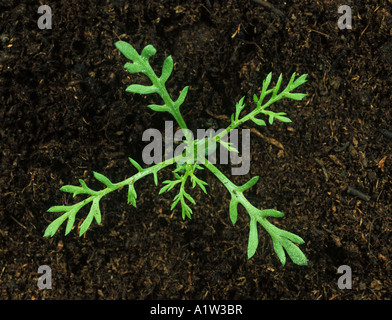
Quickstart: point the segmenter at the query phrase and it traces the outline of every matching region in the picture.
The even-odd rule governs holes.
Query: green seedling
[[[100,200],[108,194],[125,186],[128,190],[128,203],[136,207],[137,195],[135,185],[137,181],[149,175],[153,175],[155,184],[158,185],[158,172],[171,165],[176,165],[173,171],[175,179],[163,181],[163,185],[158,194],[162,194],[175,188],[179,191],[173,200],[171,210],[181,206],[182,219],[191,218],[192,212],[190,205],[195,205],[195,201],[187,189],[190,184],[193,188],[197,186],[207,194],[207,183],[196,176],[196,172],[206,168],[220,180],[230,194],[229,214],[232,224],[236,225],[239,203],[243,206],[249,215],[250,221],[247,255],[249,260],[255,253],[259,243],[258,228],[258,223],[266,230],[271,237],[274,249],[282,265],[286,264],[286,252],[295,264],[306,265],[307,259],[297,244],[304,244],[303,239],[297,235],[279,228],[270,222],[268,218],[278,218],[284,216],[282,212],[272,209],[261,210],[250,203],[245,194],[247,190],[257,183],[259,177],[255,176],[246,183],[240,186],[236,185],[228,178],[212,163],[207,158],[207,150],[202,156],[198,155],[198,163],[184,161],[183,153],[154,165],[144,168],[130,157],[129,162],[137,169],[137,173],[120,182],[115,183],[100,173],[93,172],[94,177],[105,186],[99,191],[89,188],[84,180],[79,180],[80,186],[66,185],[59,189],[64,192],[75,195],[86,195],[85,199],[73,205],[61,206],[53,206],[47,211],[54,213],[63,213],[46,228],[45,237],[53,236],[66,220],[65,236],[72,230],[75,222],[76,214],[85,206],[91,202],[89,213],[80,226],[79,231],[80,236],[86,232],[94,219],[99,225],[101,221]],[[273,74],[269,73],[263,82],[260,96],[254,95],[253,99],[255,106],[253,110],[241,116],[245,108],[244,96],[236,104],[234,113],[231,117],[231,123],[226,129],[201,141],[191,139],[187,126],[181,114],[180,109],[188,93],[188,86],[184,87],[176,99],[172,98],[165,85],[173,70],[173,60],[171,56],[166,57],[159,77],[151,67],[149,59],[156,53],[156,49],[151,45],[147,45],[140,54],[128,43],[118,40],[116,47],[130,62],[125,63],[124,68],[131,73],[140,73],[145,75],[151,80],[151,85],[132,84],[126,88],[127,92],[144,95],[158,94],[163,101],[163,104],[152,104],[147,107],[157,112],[168,112],[173,116],[180,128],[184,130],[186,146],[184,151],[195,150],[202,142],[211,145],[218,143],[233,152],[239,152],[229,143],[224,141],[224,137],[242,124],[250,120],[259,126],[267,126],[266,121],[258,117],[263,115],[271,126],[275,120],[287,123],[291,121],[284,112],[275,112],[269,109],[272,104],[284,98],[296,100],[302,100],[307,94],[292,92],[298,87],[306,82],[306,74],[298,77],[293,73],[286,87],[280,91],[282,82],[282,74],[278,78],[274,87],[270,88]]]

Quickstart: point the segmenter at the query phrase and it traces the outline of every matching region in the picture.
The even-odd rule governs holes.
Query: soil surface
[[[52,29],[38,28],[38,2],[9,0],[0,5],[1,26],[0,165],[0,299],[346,299],[392,299],[392,206],[391,202],[392,126],[392,2],[386,0],[370,1],[345,1],[352,8],[352,29],[338,29],[340,1],[289,0],[285,1],[217,1],[60,1],[48,3],[52,10]],[[251,261],[246,258],[250,216],[241,208],[236,226],[232,225],[229,216],[230,195],[214,175],[206,170],[200,172],[200,178],[208,182],[207,196],[198,187],[189,191],[195,199],[192,219],[183,220],[179,209],[169,211],[175,191],[158,195],[162,181],[173,177],[170,167],[160,172],[158,188],[150,176],[136,183],[137,209],[127,203],[127,190],[112,193],[101,200],[102,222],[99,226],[95,221],[84,236],[78,237],[78,227],[88,213],[87,205],[77,216],[74,229],[65,237],[63,225],[53,238],[43,238],[44,229],[60,214],[46,212],[51,205],[70,205],[83,199],[59,191],[60,187],[69,184],[78,185],[78,179],[84,179],[91,188],[103,188],[92,176],[93,171],[103,173],[114,182],[122,181],[137,171],[128,161],[129,156],[140,162],[143,148],[142,133],[149,128],[164,130],[164,120],[173,120],[169,115],[151,111],[145,105],[160,102],[158,96],[145,97],[125,92],[128,85],[145,81],[144,77],[127,73],[123,67],[126,60],[113,45],[119,39],[129,42],[139,51],[149,43],[158,50],[151,63],[159,71],[166,56],[172,55],[175,65],[168,86],[174,98],[185,85],[191,86],[181,110],[190,129],[227,126],[236,102],[245,94],[248,111],[252,106],[252,95],[260,92],[263,78],[272,71],[274,83],[282,72],[285,85],[293,72],[308,75],[308,82],[299,90],[309,95],[302,101],[283,100],[270,108],[288,113],[293,123],[275,123],[264,128],[248,122],[244,128],[251,128],[251,170],[246,176],[231,176],[231,165],[217,166],[239,186],[258,174],[261,180],[245,194],[257,208],[274,208],[285,213],[285,217],[270,220],[281,228],[299,234],[305,241],[301,248],[309,260],[308,266],[296,266],[289,258],[284,268],[279,262],[267,233],[259,226],[259,248]],[[37,285],[40,265],[49,265],[52,271],[52,290],[40,290]],[[352,289],[340,290],[338,267],[348,265],[352,272]]]

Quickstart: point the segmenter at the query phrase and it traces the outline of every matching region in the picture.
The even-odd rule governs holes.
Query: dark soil
[[[0,178],[0,299],[392,299],[392,207],[391,203],[392,125],[392,28],[392,1],[345,1],[353,10],[352,30],[340,30],[337,24],[341,2],[305,0],[268,1],[274,6],[270,8],[252,1],[179,1],[52,1],[52,29],[38,29],[38,1],[9,1],[0,4],[1,27]],[[128,84],[144,81],[140,76],[127,74],[122,65],[127,61],[113,45],[119,39],[130,42],[139,52],[148,43],[159,50],[152,60],[158,71],[166,55],[172,55],[175,62],[174,72],[168,83],[175,97],[186,84],[191,87],[182,109],[185,120],[192,129],[201,128],[213,120],[218,128],[226,127],[237,102],[244,94],[248,106],[252,104],[252,94],[260,92],[262,81],[269,72],[273,71],[273,82],[282,72],[285,84],[293,72],[309,74],[308,81],[301,89],[309,95],[302,101],[281,100],[274,108],[286,111],[293,123],[259,127],[252,123],[251,169],[248,175],[231,177],[239,185],[258,174],[261,180],[246,194],[258,208],[275,208],[285,213],[283,219],[272,219],[279,227],[297,234],[307,240],[301,247],[310,261],[308,266],[296,266],[290,259],[283,268],[273,251],[270,237],[259,226],[260,242],[256,255],[248,261],[246,255],[249,219],[245,210],[240,210],[238,223],[233,227],[229,218],[229,193],[210,172],[202,171],[200,176],[208,182],[208,196],[196,188],[190,192],[196,200],[192,219],[182,220],[179,210],[169,211],[174,193],[157,194],[162,181],[172,176],[169,168],[159,173],[160,186],[156,187],[150,177],[137,182],[138,201],[136,209],[126,202],[126,189],[110,194],[100,202],[104,220],[98,227],[95,221],[85,236],[79,238],[77,228],[87,213],[85,208],[78,216],[75,229],[65,238],[63,226],[53,238],[43,238],[44,229],[58,214],[45,212],[52,205],[71,204],[78,200],[58,190],[83,178],[93,189],[102,187],[92,176],[93,170],[102,173],[116,183],[136,173],[127,156],[140,161],[143,148],[142,133],[149,128],[164,129],[164,120],[172,120],[171,116],[146,109],[148,102],[161,103],[158,96],[146,98],[124,92]],[[37,285],[39,265],[50,265],[54,281],[51,290],[40,290]],[[339,290],[337,270],[343,264],[352,268],[352,289]],[[231,167],[221,164],[220,169],[230,177]],[[361,191],[365,197],[352,194],[351,188]]]

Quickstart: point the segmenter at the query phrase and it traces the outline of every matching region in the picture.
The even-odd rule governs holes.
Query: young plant
[[[250,224],[247,254],[249,260],[255,253],[259,242],[257,223],[259,223],[270,235],[273,243],[273,247],[282,265],[286,263],[286,251],[294,263],[300,265],[307,265],[307,258],[296,244],[303,244],[304,240],[299,236],[287,231],[280,229],[267,219],[282,217],[283,213],[273,209],[260,210],[248,201],[245,195],[245,191],[252,187],[258,180],[258,176],[254,177],[241,186],[235,184],[207,159],[207,155],[212,151],[208,149],[198,156],[197,163],[191,162],[189,157],[184,157],[184,153],[196,150],[202,143],[212,145],[219,143],[230,151],[239,152],[229,143],[222,139],[240,125],[250,120],[260,126],[266,126],[266,122],[257,116],[267,116],[270,125],[275,120],[283,122],[291,122],[284,112],[275,112],[269,109],[272,104],[284,98],[296,100],[302,100],[307,94],[292,92],[298,87],[306,82],[306,74],[298,77],[293,73],[286,87],[280,91],[282,80],[281,74],[275,85],[269,89],[273,74],[268,74],[262,85],[261,94],[252,96],[256,108],[242,116],[240,116],[245,107],[243,96],[236,104],[235,112],[231,117],[231,122],[229,126],[218,134],[209,136],[201,141],[193,140],[185,122],[181,114],[180,109],[188,93],[188,86],[183,88],[177,99],[173,99],[168,92],[165,85],[173,70],[173,59],[169,55],[164,61],[159,77],[152,68],[149,59],[156,53],[156,49],[151,45],[147,45],[140,54],[129,44],[122,41],[115,42],[117,48],[130,62],[125,63],[124,67],[131,73],[143,73],[151,80],[151,85],[132,84],[126,88],[127,92],[145,95],[156,93],[162,98],[163,104],[152,104],[147,107],[158,112],[167,112],[172,115],[184,133],[186,146],[183,153],[172,158],[143,169],[135,160],[129,158],[130,163],[137,169],[137,173],[120,182],[114,183],[100,173],[93,172],[94,177],[105,186],[99,191],[89,188],[84,180],[79,180],[80,186],[66,185],[59,189],[64,192],[75,195],[86,195],[85,199],[73,205],[61,206],[52,206],[47,212],[63,213],[46,228],[45,237],[53,236],[66,220],[65,236],[71,231],[74,225],[76,214],[85,206],[91,202],[89,213],[80,226],[79,231],[80,236],[84,234],[90,226],[94,219],[99,225],[101,221],[100,200],[109,193],[124,187],[128,187],[128,202],[136,207],[137,194],[134,183],[152,173],[156,185],[158,185],[157,172],[170,165],[177,164],[173,171],[175,179],[163,181],[164,186],[160,189],[159,195],[174,188],[178,188],[178,194],[174,197],[171,210],[180,205],[183,219],[191,218],[192,210],[189,204],[195,204],[193,197],[186,191],[189,183],[194,187],[199,186],[205,194],[207,183],[196,176],[196,171],[206,168],[216,176],[226,188],[230,194],[229,216],[234,226],[237,220],[238,204],[242,205],[249,214]]]

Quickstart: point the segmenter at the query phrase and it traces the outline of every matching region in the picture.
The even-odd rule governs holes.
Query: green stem
[[[140,58],[143,63],[145,68],[144,73],[148,76],[152,83],[159,91],[161,97],[169,109],[169,113],[171,113],[180,127],[180,128],[184,130],[188,140],[189,133],[186,132],[188,128],[178,108],[175,107],[175,103],[171,98],[166,88],[165,84],[162,83],[148,62],[146,62],[141,58]]]
[[[119,189],[130,184],[134,184],[137,181],[146,176],[150,174],[156,174],[160,170],[168,166],[177,162],[177,160],[181,159],[182,155],[180,155],[167,160],[153,166],[146,168],[134,175],[120,182],[113,184],[110,188],[108,187],[99,191],[96,191],[95,194],[74,205],[79,207],[78,211],[87,204],[91,202],[98,197],[102,198],[103,197],[111,192]]]

